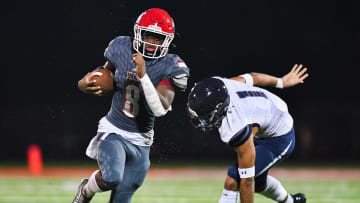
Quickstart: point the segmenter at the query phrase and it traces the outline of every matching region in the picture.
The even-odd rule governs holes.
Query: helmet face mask
[[[194,112],[189,106],[188,109],[188,113],[190,117],[191,124],[196,128],[200,128],[203,131],[210,131],[221,126],[222,119],[225,117],[228,107],[229,106],[222,104],[224,103],[220,103],[217,108],[212,111],[208,114],[203,116],[195,116],[191,113],[189,112],[193,111]]]
[[[227,90],[223,82],[218,79],[211,78],[203,81],[195,85],[195,86],[191,91],[188,98],[187,109],[191,124],[196,128],[199,128],[203,131],[209,131],[220,127],[223,119],[226,115],[230,99],[228,95]]]
[[[154,32],[144,31],[140,33],[142,34],[141,35],[143,39],[150,38],[156,39],[157,41],[161,41],[161,43],[164,42],[164,41],[166,37],[165,35],[156,33]]]
[[[166,11],[156,8],[152,8],[142,13],[138,18],[134,26],[134,33],[133,48],[145,58],[154,59],[164,57],[168,52],[169,47],[171,43],[174,38],[174,32],[175,26],[173,20]],[[151,36],[158,40],[156,41],[162,41],[161,45],[149,42],[145,39],[149,36]],[[147,50],[147,46],[153,48],[151,51]]]

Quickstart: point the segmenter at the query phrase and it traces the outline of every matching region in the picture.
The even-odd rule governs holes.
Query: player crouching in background
[[[221,140],[234,149],[237,154],[238,162],[229,167],[227,176],[225,180],[224,189],[221,197],[218,203],[237,203],[240,195],[241,203],[252,203],[254,200],[254,191],[259,193],[273,200],[284,203],[306,203],[305,195],[300,193],[291,196],[276,178],[268,175],[268,171],[276,164],[290,156],[295,146],[295,134],[293,126],[293,118],[288,112],[287,104],[277,96],[266,90],[253,85],[266,86],[274,86],[280,88],[284,88],[293,86],[302,83],[304,79],[308,77],[306,68],[302,69],[302,65],[295,65],[291,71],[280,79],[269,75],[257,73],[243,75],[229,79],[218,77],[214,77],[203,80],[195,84],[188,97],[187,110],[194,127],[207,131],[214,129],[218,129]]]

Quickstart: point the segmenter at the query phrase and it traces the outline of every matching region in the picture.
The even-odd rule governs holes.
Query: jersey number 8
[[[131,85],[127,85],[125,89],[125,99],[123,105],[123,113],[128,117],[133,119],[134,118],[138,115],[139,109],[140,90],[138,86],[133,85],[129,84]]]

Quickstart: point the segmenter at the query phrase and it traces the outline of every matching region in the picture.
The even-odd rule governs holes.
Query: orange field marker
[[[27,151],[28,167],[30,174],[34,175],[38,175],[42,174],[43,170],[42,154],[41,149],[38,145],[33,144],[29,146]]]

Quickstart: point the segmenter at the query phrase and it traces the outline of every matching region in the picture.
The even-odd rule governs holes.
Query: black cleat
[[[92,198],[93,197],[89,198],[87,198],[84,194],[83,196],[82,190],[83,192],[83,187],[87,184],[88,180],[86,177],[86,179],[82,179],[80,185],[79,184],[78,190],[74,199],[72,202],[73,203],[89,203]]]
[[[306,203],[306,199],[305,195],[301,193],[297,193],[297,194],[290,195],[293,197],[294,203]]]

